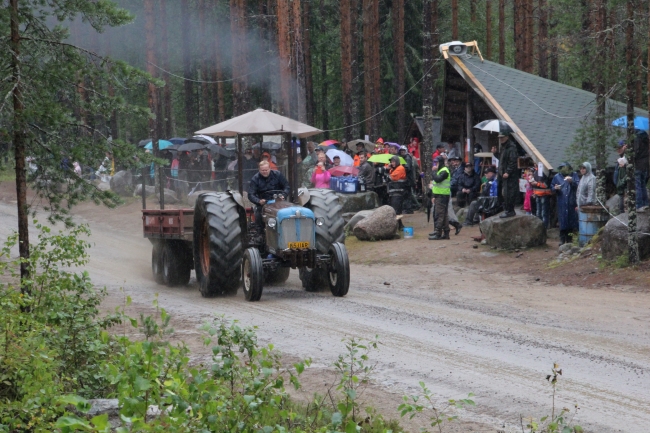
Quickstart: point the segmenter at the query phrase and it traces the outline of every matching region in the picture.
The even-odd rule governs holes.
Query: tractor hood
[[[283,220],[287,218],[301,218],[299,217],[308,218],[314,220],[314,216],[313,212],[309,209],[303,207],[297,206],[288,207],[278,210],[277,213],[276,218],[279,224]]]

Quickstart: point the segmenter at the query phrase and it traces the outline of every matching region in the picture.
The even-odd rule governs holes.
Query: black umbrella
[[[218,154],[226,157],[230,157],[233,153],[229,151],[222,147],[218,145],[213,144],[209,144],[205,146],[208,150],[209,149],[212,154]]]
[[[143,140],[139,140],[138,147],[143,147],[147,145],[148,143],[152,141],[152,139],[151,138],[147,138]]]
[[[206,148],[203,144],[196,142],[186,142],[185,144],[181,145],[177,150],[183,152],[188,151],[193,151],[202,149],[206,149]]]

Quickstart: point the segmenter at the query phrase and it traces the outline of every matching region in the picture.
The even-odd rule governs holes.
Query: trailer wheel
[[[242,232],[239,223],[239,215],[238,206],[232,196],[226,193],[200,195],[196,203],[194,218],[194,240],[193,244],[194,268],[201,293],[205,298],[222,294],[235,294],[241,282],[241,268],[243,247],[242,242]]]
[[[161,247],[159,243],[154,243],[152,246],[152,260],[151,262],[152,272],[155,282],[159,284],[163,284],[162,262],[162,258]]]
[[[289,277],[291,268],[287,267],[278,267],[275,271],[265,274],[265,283],[270,284],[281,284],[287,281],[288,277]]]
[[[162,265],[163,283],[168,286],[185,285],[188,283],[190,277],[191,265],[186,255],[188,253],[185,246],[179,242],[167,241],[163,247],[162,252]]]
[[[259,301],[262,295],[264,280],[264,275],[262,261],[259,251],[255,248],[248,248],[244,253],[242,268],[243,291],[247,301]]]
[[[327,268],[328,283],[331,291],[334,296],[339,297],[345,296],[348,292],[350,279],[349,261],[347,251],[344,245],[338,242],[331,245],[329,253],[330,255],[330,262]]]

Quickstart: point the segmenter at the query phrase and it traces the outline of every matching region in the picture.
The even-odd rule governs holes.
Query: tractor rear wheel
[[[241,267],[243,251],[242,232],[239,222],[239,213],[237,204],[230,194],[223,193],[206,194],[199,197],[196,203],[194,217],[194,240],[193,245],[194,267],[201,294],[205,297],[209,297],[221,294],[232,294],[236,292],[241,282]]]
[[[152,246],[152,264],[151,262],[152,269],[152,273],[155,281],[159,284],[163,284],[162,261],[162,249],[159,243],[155,242]]]
[[[265,274],[265,283],[270,284],[281,284],[287,281],[288,277],[289,277],[291,268],[287,267],[278,267],[275,271]]]
[[[251,302],[260,300],[262,294],[264,281],[264,275],[262,261],[259,251],[255,248],[248,248],[244,253],[242,267],[242,273],[243,289],[246,300]]]
[[[336,242],[344,243],[345,239],[344,229],[345,223],[342,214],[342,207],[339,203],[338,197],[332,190],[316,189],[309,189],[310,199],[306,206],[314,213],[315,218],[322,218],[324,223],[320,226],[316,225],[316,247],[319,253],[323,254],[327,254],[331,245]]]
[[[349,261],[347,251],[344,245],[338,242],[331,245],[329,255],[330,253],[330,262],[327,268],[328,283],[331,291],[334,296],[339,297],[345,296],[348,292],[350,279]]]

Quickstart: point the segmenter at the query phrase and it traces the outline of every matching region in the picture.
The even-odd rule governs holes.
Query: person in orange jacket
[[[272,161],[271,154],[268,152],[264,152],[262,155],[262,160],[268,161],[270,166],[271,170],[278,170],[278,168],[276,164]]]
[[[389,170],[389,174],[392,181],[406,180],[406,171],[404,167],[400,164],[399,156],[393,156],[390,161]]]

